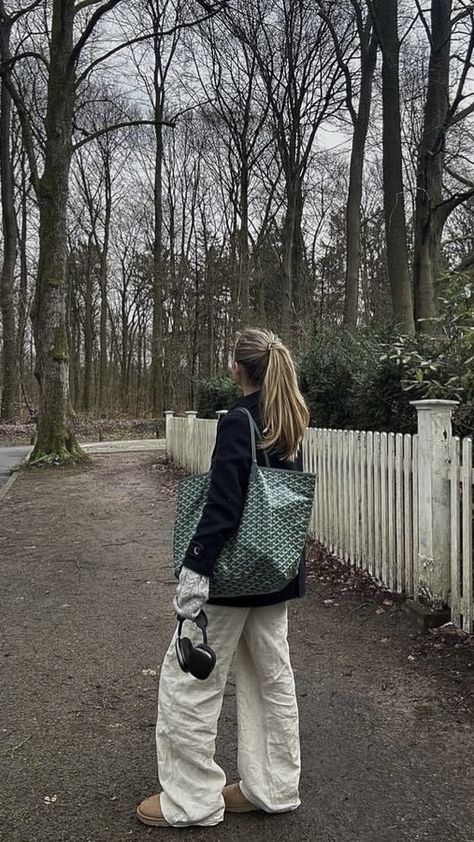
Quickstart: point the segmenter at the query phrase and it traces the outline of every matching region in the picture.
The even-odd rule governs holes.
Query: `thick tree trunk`
[[[10,94],[2,79],[0,90],[0,174],[3,236],[3,262],[0,280],[0,297],[2,317],[2,387],[0,419],[4,421],[12,421],[16,414],[17,392],[17,353],[14,292],[14,277],[16,258],[17,232],[14,198],[14,180],[11,147],[11,125],[12,103]],[[11,25],[9,21],[1,24],[0,31],[2,60],[5,62],[10,56],[9,44]]]
[[[53,5],[46,128],[45,167],[39,186],[39,262],[33,316],[36,351],[36,374],[40,388],[40,398],[37,437],[30,461],[69,461],[87,458],[70,430],[69,357],[67,340],[65,302],[66,288],[67,228],[66,221],[70,166],[72,151],[72,125],[75,97],[74,70],[70,60],[73,41],[74,0],[54,0]]]
[[[418,156],[415,220],[415,248],[413,266],[416,328],[419,332],[437,333],[435,320],[437,315],[436,288],[438,266],[444,220],[439,206],[442,200],[442,184],[444,161],[445,131],[448,112],[451,20],[452,0],[432,0],[431,13],[431,46],[423,127]]]
[[[152,339],[152,411],[155,416],[162,415],[164,409],[163,402],[163,297],[164,289],[163,240],[163,163],[164,155],[163,128],[162,124],[164,104],[164,94],[160,79],[159,51],[161,47],[159,37],[155,36],[154,94],[155,98],[155,163],[154,186],[154,218],[155,224],[153,254],[153,316]]]
[[[361,204],[365,147],[370,115],[373,77],[376,63],[377,49],[377,38],[373,35],[368,46],[361,44],[361,50],[363,54],[361,58],[361,82],[358,109],[355,121],[351,152],[348,196],[346,214],[346,265],[344,311],[343,323],[348,328],[355,328],[357,324],[359,292],[359,279],[361,256]]]
[[[398,35],[397,0],[384,0],[378,6],[378,27],[383,56],[382,71],[383,127],[383,159],[384,205],[388,271],[391,292],[393,315],[400,329],[407,333],[413,333],[415,329],[411,283],[409,272],[407,238],[402,170],[401,128],[399,82],[399,53],[400,47]]]

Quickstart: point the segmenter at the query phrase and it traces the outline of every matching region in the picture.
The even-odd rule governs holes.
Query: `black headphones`
[[[201,629],[203,636],[203,643],[195,646],[188,637],[181,637],[182,627],[184,619],[179,617],[178,631],[175,644],[177,659],[180,667],[184,672],[188,672],[196,678],[202,680],[207,679],[213,670],[216,663],[216,654],[207,643],[207,616],[202,610],[194,622]]]

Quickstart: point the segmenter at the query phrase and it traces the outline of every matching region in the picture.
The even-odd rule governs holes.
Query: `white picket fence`
[[[421,523],[423,534],[420,542],[419,496],[437,494],[418,471],[428,469],[418,455],[419,437],[399,434],[309,428],[303,440],[303,468],[316,474],[317,480],[314,505],[310,528],[311,535],[337,557],[368,572],[373,578],[391,590],[417,598],[421,581],[427,579],[426,558],[419,549],[429,541],[430,533],[425,522]],[[473,491],[472,440],[448,440],[447,450],[438,455],[438,464],[446,469],[447,498],[450,503],[450,521],[447,525],[450,541],[450,558],[445,559],[450,579],[445,595],[451,606],[453,622],[470,633],[474,632],[473,544]],[[188,412],[184,418],[174,417],[170,411],[166,416],[167,457],[174,463],[193,473],[208,471],[216,435],[217,421],[197,419],[195,412]],[[433,500],[433,518],[444,511],[437,508]]]
[[[341,560],[366,570],[378,581],[382,582],[391,590],[414,595],[414,547],[418,546],[417,494],[418,488],[416,475],[417,459],[417,438],[409,435],[320,429],[308,429],[303,442],[303,464],[305,469],[316,474],[318,479],[310,533]]]

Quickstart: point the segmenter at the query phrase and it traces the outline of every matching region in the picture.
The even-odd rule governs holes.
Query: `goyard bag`
[[[249,411],[241,406],[238,411],[244,412],[248,417],[250,427],[252,462],[245,505],[238,528],[228,539],[219,556],[210,581],[210,596],[215,597],[235,597],[245,595],[255,595],[279,591],[296,576],[304,547],[313,504],[316,478],[314,474],[270,467],[268,456],[264,449],[266,466],[262,467],[257,464],[256,434],[261,440],[260,432]],[[179,575],[188,546],[195,533],[206,501],[210,483],[210,473],[184,477],[179,485],[173,543],[175,576]]]

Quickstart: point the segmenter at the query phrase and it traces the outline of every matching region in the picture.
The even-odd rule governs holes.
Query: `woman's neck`
[[[249,395],[259,391],[260,389],[253,384],[242,384],[242,388],[244,396],[245,397]]]

